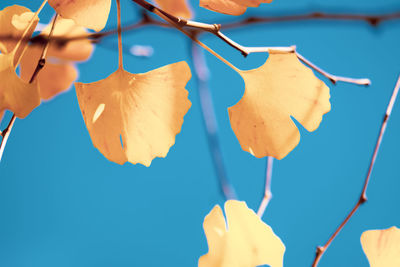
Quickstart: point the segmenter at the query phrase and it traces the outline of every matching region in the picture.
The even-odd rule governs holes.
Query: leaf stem
[[[116,0],[117,6],[117,7],[118,27],[117,32],[118,30],[118,49],[119,55],[118,60],[119,64],[119,68],[123,68],[123,56],[122,41],[122,37],[121,20],[121,13],[120,0]]]
[[[27,39],[27,35],[32,26],[34,22],[38,17],[39,14],[42,10],[48,1],[49,0],[44,0],[39,8],[34,14],[28,25],[28,26],[23,33],[20,40],[18,42],[14,48],[13,51],[18,51],[18,50],[21,45],[23,41]],[[19,65],[20,61],[24,54],[27,48],[27,46],[25,46],[22,52],[16,62],[15,67],[16,69],[18,65]]]
[[[393,91],[392,95],[382,122],[380,130],[373,153],[368,170],[358,202],[355,205],[343,221],[327,241],[324,246],[320,247],[320,245],[317,249],[316,255],[312,265],[312,267],[317,267],[320,260],[323,255],[335,238],[362,204],[364,204],[367,200],[366,194],[373,168],[375,164],[376,160],[383,138],[387,125],[390,116],[395,102],[399,92],[400,86],[400,76],[399,76],[395,87]]]

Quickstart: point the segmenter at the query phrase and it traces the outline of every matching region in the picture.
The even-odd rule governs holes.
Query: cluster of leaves
[[[191,105],[185,87],[192,75],[186,62],[175,63],[141,74],[133,74],[124,70],[121,46],[121,32],[119,27],[119,68],[105,79],[87,84],[75,83],[76,92],[83,117],[95,147],[108,159],[119,164],[127,162],[149,166],[155,157],[165,157],[175,141],[175,137],[181,130],[184,117]],[[35,14],[23,6],[10,6],[0,12],[0,34],[12,37],[0,43],[0,113],[10,109],[18,118],[24,118],[40,104],[41,99],[47,100],[70,87],[77,77],[77,71],[73,62],[88,60],[94,48],[89,40],[81,37],[87,33],[86,27],[99,32],[106,25],[112,0],[90,1],[49,0],[49,4],[54,8],[59,16],[40,33],[47,42],[43,44],[28,43],[38,23],[39,9]],[[228,63],[245,81],[245,91],[243,97],[237,104],[228,109],[231,125],[243,149],[258,158],[269,156],[282,160],[299,143],[300,135],[291,115],[309,131],[317,130],[323,115],[330,111],[330,95],[328,86],[315,76],[312,70],[301,63],[296,52],[270,49],[267,61],[259,68],[247,71],[240,70]],[[244,202],[230,200],[225,203],[226,222],[220,207],[216,206],[204,220],[204,228],[210,251],[199,259],[199,266],[255,266],[267,264],[273,267],[283,266],[285,246],[268,225],[263,222]],[[366,231],[361,239],[364,250],[372,266],[400,266],[400,230],[394,227],[387,230]],[[222,13],[234,15],[243,14],[248,7],[255,7],[269,0],[200,0],[200,6]],[[186,18],[192,17],[191,9],[185,1],[155,0],[163,10],[161,18],[166,14]],[[72,40],[62,46],[51,40],[58,37]],[[15,71],[20,66],[20,77]],[[149,4],[144,1],[136,1],[140,4]]]

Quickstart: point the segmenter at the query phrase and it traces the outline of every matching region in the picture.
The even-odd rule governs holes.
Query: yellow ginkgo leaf
[[[207,238],[209,249],[209,253],[199,258],[199,267],[254,267],[267,264],[271,267],[282,267],[285,247],[279,237],[275,235],[271,227],[266,224],[251,210],[247,206],[245,202],[230,200],[225,203],[226,223],[221,209],[217,204],[213,209],[205,218],[203,226]]]
[[[87,32],[84,28],[75,24],[73,20],[68,19],[58,18],[55,25],[51,38],[55,41],[51,41],[46,56],[46,63],[44,67],[37,76],[37,80],[40,88],[40,94],[41,98],[47,100],[64,91],[69,89],[78,76],[78,72],[74,64],[75,61],[83,61],[90,57],[93,50],[93,46],[89,40],[84,38],[71,41],[66,41],[62,46],[56,42],[61,38],[70,39],[84,37]],[[40,58],[44,46],[40,44],[33,44],[28,48],[21,61],[21,77],[24,81],[28,81],[32,75]],[[47,38],[50,32],[51,24],[45,28],[41,34]]]
[[[0,36],[6,36],[7,38],[0,40],[0,52],[5,53],[10,53],[15,47],[19,41],[21,42],[18,48],[15,52],[14,65],[21,55],[25,47],[28,43],[29,39],[21,40],[23,34],[25,30],[29,25],[34,15],[28,8],[22,6],[14,5],[13,6],[9,6],[0,11]],[[26,36],[29,37],[31,36],[39,20],[35,18],[35,20],[30,26]]]
[[[63,18],[72,19],[79,25],[98,31],[102,30],[105,26],[107,22],[110,10],[111,4],[111,0],[81,0],[77,1],[65,0],[48,0],[49,3]]]
[[[291,115],[309,131],[317,130],[324,114],[330,111],[330,97],[329,88],[313,74],[311,70],[300,62],[295,53],[287,53],[271,52],[265,64],[259,68],[247,71],[239,71],[244,80],[246,87],[243,97],[236,105],[228,108],[231,125],[241,145],[242,149],[257,157],[270,156],[281,159],[297,146],[300,140],[300,135]]]
[[[257,7],[262,3],[269,3],[273,1],[271,0],[200,0],[200,6],[208,9],[214,11],[225,14],[232,15],[240,15],[244,13],[248,7]]]
[[[175,16],[188,19],[192,18],[192,11],[189,5],[186,0],[155,0],[155,1],[159,6],[160,8],[169,13]]]
[[[128,161],[134,164],[140,163],[148,167],[155,157],[165,157],[175,141],[175,136],[180,132],[184,117],[191,105],[185,87],[191,76],[189,67],[186,62],[178,62],[151,71],[143,74],[132,74],[125,71],[122,67],[105,79],[90,84],[75,83],[76,91],[83,117],[94,145],[106,158],[121,165]]]
[[[39,90],[36,82],[30,84],[21,80],[15,72],[15,68],[13,63],[15,56],[15,51],[7,54],[0,54],[0,112],[1,112],[7,109],[13,111],[17,117],[21,118],[25,118],[32,110],[40,104]]]
[[[362,247],[369,261],[371,267],[400,267],[400,229],[396,227],[390,227],[392,228],[381,230],[373,230],[365,231],[361,236],[361,241]]]

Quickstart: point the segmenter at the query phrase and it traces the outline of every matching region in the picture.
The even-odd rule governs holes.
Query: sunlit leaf
[[[72,19],[79,25],[98,31],[102,30],[105,26],[107,22],[110,10],[111,4],[111,0],[81,0],[77,1],[65,0],[49,0],[49,4],[64,18]]]
[[[268,59],[264,65],[256,69],[239,72],[244,80],[246,87],[243,97],[238,103],[228,109],[232,128],[241,144],[242,149],[257,157],[271,156],[281,160],[285,156],[296,147],[300,140],[300,134],[291,116],[303,125],[309,132],[317,129],[324,114],[330,111],[329,88],[313,74],[311,70],[300,62],[294,53],[285,53],[271,52]]]
[[[275,235],[271,227],[261,221],[259,217],[242,202],[234,200],[230,200],[225,203],[226,223],[220,206],[215,206],[213,209],[205,218],[203,226],[207,238],[209,249],[209,253],[199,258],[199,267],[253,267],[267,264],[272,267],[282,267],[285,247],[279,237]]]
[[[93,46],[88,39],[83,38],[72,41],[67,41],[61,44],[57,43],[57,38],[64,38],[65,40],[83,37],[87,34],[86,30],[82,27],[75,24],[73,20],[58,18],[56,22],[52,37],[55,41],[51,41],[46,58],[46,63],[44,67],[37,76],[38,83],[40,88],[40,94],[41,98],[47,100],[64,91],[70,88],[78,76],[78,72],[74,64],[75,61],[82,61],[89,58],[93,50]],[[21,62],[21,78],[28,82],[35,69],[42,52],[44,44],[35,44],[30,46],[24,55]],[[52,22],[43,31],[41,34],[45,39],[49,34]]]
[[[361,243],[364,251],[369,261],[371,267],[400,267],[400,229],[396,227],[390,227],[392,228],[381,230],[372,230],[366,231],[362,234],[361,239]]]
[[[208,9],[214,11],[225,14],[234,15],[240,15],[244,13],[248,7],[257,7],[262,3],[269,3],[273,1],[271,0],[200,0],[200,6]]]
[[[169,13],[178,17],[189,19],[192,18],[192,11],[189,5],[186,0],[155,0],[155,1],[159,6],[160,8]]]
[[[104,80],[87,84],[75,83],[78,100],[83,116],[94,146],[108,159],[119,164],[130,162],[134,164],[140,163],[148,167],[155,157],[165,157],[175,141],[175,136],[180,132],[184,116],[191,106],[185,87],[191,76],[189,66],[184,62],[177,62],[143,74],[132,74],[120,68]]]

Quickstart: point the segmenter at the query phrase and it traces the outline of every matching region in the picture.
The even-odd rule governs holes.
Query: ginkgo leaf
[[[77,40],[69,41],[60,46],[56,41],[51,41],[46,56],[46,63],[44,67],[39,73],[36,78],[40,88],[40,95],[42,99],[48,100],[60,93],[70,88],[78,76],[78,72],[74,64],[75,61],[81,61],[86,60],[90,57],[94,47],[88,39],[83,38],[87,33],[84,28],[75,24],[73,20],[68,19],[58,18],[55,25],[52,35],[52,39],[62,38],[69,39],[78,38]],[[21,61],[21,77],[24,81],[28,81],[35,70],[43,49],[43,45],[35,44],[30,46],[24,55]],[[50,32],[51,23],[40,34],[47,38]]]
[[[128,161],[134,164],[140,163],[148,167],[155,157],[165,157],[175,141],[175,136],[180,132],[184,117],[191,105],[185,87],[191,76],[190,69],[186,62],[178,62],[141,74],[132,74],[120,68],[104,80],[87,84],[75,83],[76,91],[83,117],[94,145],[106,158],[119,164],[123,164]]]
[[[209,249],[209,253],[199,258],[199,267],[254,267],[267,264],[271,267],[282,267],[285,247],[279,237],[275,235],[271,227],[266,224],[251,210],[247,206],[245,202],[230,200],[225,203],[226,223],[221,209],[217,204],[213,209],[205,218],[203,226],[207,238]]]
[[[49,4],[64,18],[72,19],[79,25],[98,31],[102,30],[105,26],[107,22],[111,6],[111,0],[81,0],[77,1],[65,0],[48,0]]]
[[[246,12],[247,7],[257,7],[262,3],[269,3],[273,1],[271,0],[200,0],[200,6],[208,9],[214,11],[225,14],[232,15],[241,15]]]
[[[400,229],[396,227],[392,227],[387,229],[381,230],[373,230],[365,231],[361,236],[361,243],[364,251],[369,261],[371,267],[400,267]]]
[[[324,114],[330,111],[330,97],[329,88],[313,74],[311,70],[300,62],[295,53],[287,53],[271,52],[265,64],[259,68],[247,71],[239,71],[244,80],[246,88],[242,99],[235,105],[228,108],[231,125],[241,145],[242,149],[259,158],[269,156],[281,159],[297,146],[300,140],[300,133],[290,116],[292,116],[309,131],[317,130]]]
[[[32,110],[40,104],[39,90],[36,82],[30,83],[25,82],[20,79],[15,72],[14,62],[15,52],[13,52],[6,54],[0,54],[0,112],[1,112],[7,109],[13,111],[17,117],[21,118],[25,118]]]
[[[160,8],[169,13],[175,16],[188,19],[192,18],[192,12],[189,5],[186,0],[155,0],[155,1],[159,6]]]
[[[5,53],[10,53],[15,47],[20,40],[20,45],[15,53],[14,64],[18,60],[27,44],[29,39],[21,40],[23,34],[25,30],[29,25],[34,15],[28,8],[22,6],[15,5],[4,8],[0,12],[0,35],[10,37],[0,41],[0,52]],[[26,36],[30,37],[34,31],[35,28],[39,20],[35,18],[35,21],[31,24]]]

